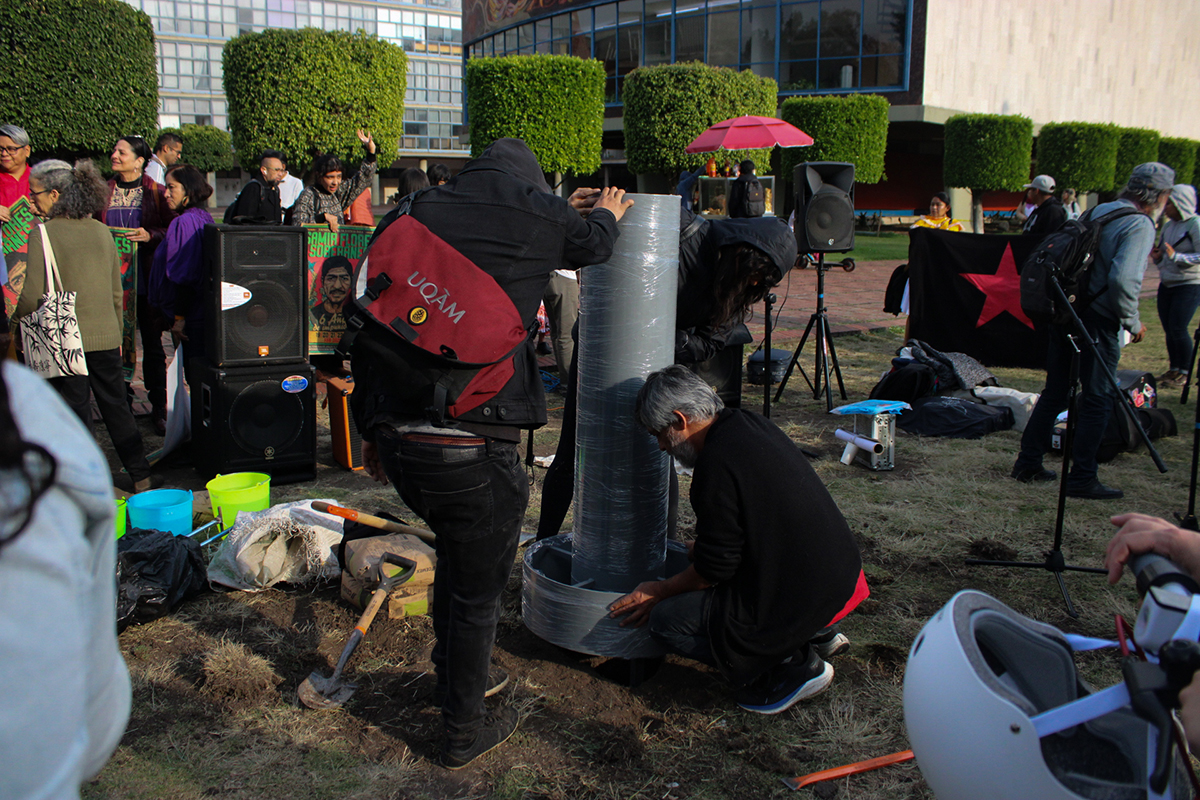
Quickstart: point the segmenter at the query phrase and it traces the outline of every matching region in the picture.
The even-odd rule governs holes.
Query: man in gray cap
[[[1042,174],[1038,176],[1030,183],[1025,185],[1026,193],[1026,201],[1037,206],[1026,220],[1023,229],[1023,234],[1041,238],[1058,230],[1067,220],[1067,212],[1061,201],[1055,195],[1055,182],[1052,176]]]
[[[1074,419],[1073,465],[1067,481],[1067,496],[1088,499],[1119,499],[1124,493],[1099,482],[1096,455],[1110,417],[1115,389],[1097,359],[1115,373],[1120,357],[1120,330],[1129,331],[1133,343],[1140,342],[1146,330],[1138,315],[1138,299],[1148,258],[1155,236],[1155,225],[1169,199],[1174,180],[1174,170],[1154,161],[1136,166],[1117,200],[1099,206],[1087,215],[1097,219],[1110,212],[1127,208],[1128,214],[1109,221],[1100,230],[1095,262],[1091,272],[1089,295],[1096,299],[1079,314],[1096,345],[1094,351],[1084,346],[1079,359],[1081,390]],[[1055,418],[1067,405],[1070,388],[1070,363],[1074,350],[1066,335],[1074,332],[1070,327],[1056,326],[1052,329],[1046,364],[1048,379],[1022,436],[1022,448],[1010,476],[1024,482],[1050,482],[1057,476],[1041,464],[1048,449]]]

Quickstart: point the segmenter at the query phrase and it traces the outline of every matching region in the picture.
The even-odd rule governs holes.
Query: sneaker
[[[1123,497],[1123,491],[1103,484],[1094,478],[1090,483],[1079,485],[1073,485],[1068,483],[1066,493],[1067,497],[1086,499],[1108,500],[1119,499]]]
[[[491,713],[485,718],[482,726],[471,740],[465,742],[445,740],[440,755],[440,765],[449,770],[458,770],[467,766],[477,758],[491,751],[507,740],[516,730],[519,720],[515,711],[510,708],[504,708]]]
[[[757,685],[741,693],[743,698],[737,701],[737,705],[745,710],[766,715],[773,715],[783,712],[801,700],[814,696],[824,690],[831,684],[834,674],[834,668],[818,656],[814,648],[810,648],[808,660],[802,665],[786,662],[768,673],[767,685],[765,689]]]
[[[809,640],[809,644],[821,659],[826,660],[844,653],[850,649],[850,640],[833,626],[818,632],[813,638]]]
[[[485,697],[490,697],[502,691],[509,684],[510,678],[508,672],[496,665],[491,665],[489,669],[488,684],[484,694]],[[447,692],[446,686],[436,686],[430,700],[433,706],[440,708],[445,703]]]
[[[1155,379],[1157,386],[1171,388],[1181,388],[1187,385],[1188,381],[1188,375],[1176,369],[1172,369]]]
[[[1057,477],[1056,472],[1040,466],[1028,468],[1021,468],[1014,466],[1010,474],[1011,477],[1023,483],[1038,483],[1054,481]]]

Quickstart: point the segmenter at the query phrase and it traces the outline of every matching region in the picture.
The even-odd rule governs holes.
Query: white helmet
[[[1145,800],[1156,796],[1148,790],[1148,769],[1153,770],[1149,724],[1126,707],[1040,740],[1030,718],[1093,692],[1076,674],[1071,648],[1059,630],[1020,615],[986,594],[965,590],[955,595],[925,626],[911,648],[904,683],[904,714],[908,735],[918,766],[938,800]],[[1177,753],[1174,773],[1164,798],[1191,798],[1190,788]]]

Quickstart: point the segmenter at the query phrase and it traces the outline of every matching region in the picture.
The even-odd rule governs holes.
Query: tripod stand
[[[812,315],[776,392],[774,400],[778,402],[793,371],[797,367],[799,359],[809,335],[816,329],[815,346],[814,373],[812,381],[801,366],[799,370],[813,392],[814,399],[820,398],[823,385],[825,391],[827,410],[833,407],[830,378],[830,371],[836,376],[842,401],[848,399],[838,361],[835,347],[829,329],[824,287],[825,273],[833,267],[825,264],[823,252],[819,252],[816,264],[817,274],[817,310]],[[852,259],[847,258],[838,264],[847,272],[853,271],[855,264]]]
[[[1175,513],[1176,517],[1183,528],[1195,531],[1200,531],[1200,522],[1196,519],[1195,508],[1197,488],[1197,469],[1200,462],[1200,402],[1197,402],[1195,424],[1193,430],[1193,439],[1188,506],[1186,512],[1182,515]],[[1198,350],[1200,350],[1200,328],[1196,329],[1194,336],[1194,341],[1189,363],[1189,382],[1184,385],[1180,400],[1181,404],[1186,404],[1188,399],[1190,384],[1190,376],[1194,374]]]
[[[1093,362],[1093,368],[1103,370],[1108,385],[1117,386],[1118,382],[1111,368],[1101,359],[1095,342],[1069,302],[1057,279],[1052,279],[1050,288],[1061,306],[1069,311],[1070,325],[1075,332],[1066,335],[1072,349],[1069,374],[1068,415],[1066,434],[1062,445],[1063,455],[1052,549],[1047,552],[1043,562],[1027,562],[966,559],[967,565],[1044,569],[1054,574],[1065,603],[1068,615],[1075,619],[1079,616],[1072,602],[1062,574],[1066,571],[1106,574],[1104,569],[1067,565],[1062,549],[1063,529],[1065,517],[1068,475],[1071,461],[1077,417],[1076,410],[1079,382],[1080,342],[1088,348]],[[1121,393],[1121,407],[1130,418],[1149,451],[1152,459],[1160,472],[1166,472],[1166,467],[1144,431],[1128,396]]]

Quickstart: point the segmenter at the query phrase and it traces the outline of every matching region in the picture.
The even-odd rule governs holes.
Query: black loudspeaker
[[[744,324],[739,324],[729,334],[723,348],[710,358],[704,361],[688,364],[689,368],[713,388],[728,408],[741,408],[743,379],[744,345],[753,341],[752,337]]]
[[[853,249],[855,221],[854,198],[855,167],[852,163],[832,162],[809,162],[796,167],[793,176],[796,193],[795,235],[801,252],[845,252]]]
[[[191,387],[193,460],[198,471],[206,476],[247,471],[269,473],[274,484],[308,480],[315,478],[316,429],[314,369],[306,363],[229,368],[221,368],[197,359],[196,381]]]
[[[307,319],[309,294],[306,277],[306,230],[300,227],[207,225],[204,232],[205,284],[205,314],[208,358],[217,366],[295,363],[307,359]]]

